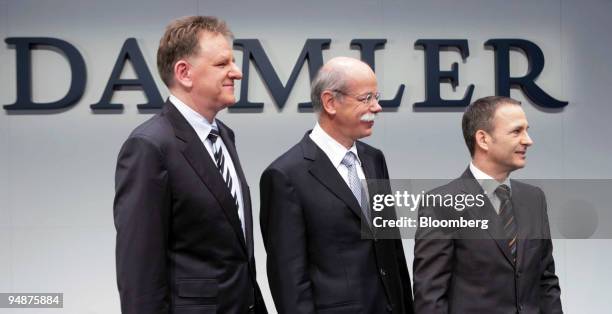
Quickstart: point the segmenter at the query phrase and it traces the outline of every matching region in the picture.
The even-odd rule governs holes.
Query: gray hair
[[[337,91],[344,91],[347,84],[347,77],[345,71],[336,67],[327,67],[323,66],[317,73],[311,84],[311,99],[314,112],[321,112],[322,108],[322,101],[321,96],[324,91],[328,90],[333,92],[336,97],[341,97],[342,93],[337,93]]]
[[[474,156],[476,143],[475,134],[478,130],[483,130],[488,133],[490,133],[494,130],[494,126],[492,122],[495,112],[500,106],[505,104],[514,105],[521,105],[521,102],[508,97],[498,96],[488,96],[475,101],[467,107],[462,119],[462,129],[464,138],[472,157]]]

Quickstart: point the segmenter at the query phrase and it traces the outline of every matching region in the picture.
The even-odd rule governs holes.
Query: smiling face
[[[210,111],[217,112],[235,103],[236,99],[234,95],[234,80],[241,80],[242,74],[234,62],[233,52],[229,41],[223,35],[216,33],[202,32],[199,36],[199,52],[193,56],[189,57],[188,61],[190,65],[191,87],[190,94],[192,99],[195,101],[195,105],[205,111]]]
[[[376,76],[368,65],[357,59],[345,57],[336,57],[325,64],[321,71],[332,73],[336,76],[336,84],[329,84],[320,95],[322,107],[319,118],[319,123],[324,130],[339,143],[348,148],[357,140],[371,135],[376,114],[382,110],[377,98],[378,92]]]
[[[494,114],[492,122],[493,126],[493,131],[488,135],[490,136],[487,147],[487,158],[491,166],[495,168],[493,172],[503,172],[507,173],[524,167],[526,163],[526,149],[534,143],[528,135],[528,122],[525,113],[519,105],[505,104],[498,107]]]
[[[364,66],[362,70],[352,72],[346,89],[340,96],[336,98],[339,104],[336,107],[336,112],[334,118],[335,126],[343,138],[352,142],[371,135],[374,123],[375,115],[382,110],[376,99],[372,96],[376,94],[378,90],[376,77],[369,67]],[[364,102],[368,95],[373,98],[368,103]]]

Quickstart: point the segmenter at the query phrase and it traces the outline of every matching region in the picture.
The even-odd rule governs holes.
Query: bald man
[[[381,151],[357,140],[371,135],[376,114],[381,111],[376,76],[367,64],[353,58],[339,57],[331,60],[322,67],[313,81],[311,96],[313,107],[318,116],[318,122],[312,130],[307,132],[300,142],[273,162],[264,172],[260,180],[261,202],[261,226],[267,254],[267,274],[274,302],[279,313],[413,313],[411,286],[401,240],[379,240],[370,228],[372,213],[367,203],[375,191],[361,183],[363,179],[389,179],[385,158]]]

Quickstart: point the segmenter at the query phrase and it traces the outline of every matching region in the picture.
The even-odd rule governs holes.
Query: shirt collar
[[[335,168],[339,167],[347,152],[350,151],[354,153],[357,158],[357,161],[360,167],[361,166],[361,162],[358,155],[355,143],[353,143],[352,147],[348,149],[338,142],[322,129],[318,123],[317,123],[311,132],[310,137],[321,150],[323,150],[330,160]]]
[[[201,139],[205,140],[208,136],[212,128],[218,129],[216,119],[213,119],[212,125],[208,120],[196,111],[175,96],[171,94],[169,97],[169,99],[172,103],[194,129],[200,138]]]
[[[508,186],[511,190],[510,180],[509,175],[501,184],[492,177],[481,170],[474,165],[473,162],[470,162],[469,168],[471,172],[475,178],[481,186],[487,195],[495,195],[494,193],[498,186],[504,184]]]

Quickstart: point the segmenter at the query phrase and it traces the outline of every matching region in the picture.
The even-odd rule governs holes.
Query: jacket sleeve
[[[394,241],[393,239],[395,249],[395,253],[397,257],[397,263],[399,268],[400,282],[402,289],[402,294],[403,302],[405,307],[406,313],[413,313],[413,298],[411,286],[411,282],[402,242],[401,233],[399,229],[395,229],[396,235]],[[381,165],[383,172],[381,179],[390,180],[388,169],[384,155],[380,151]],[[392,190],[390,181],[385,181],[389,183],[384,188],[386,194],[392,194]],[[393,214],[392,219],[396,218],[395,214]],[[393,211],[395,213],[395,209],[391,208]]]
[[[286,175],[277,169],[270,168],[263,172],[260,182],[261,204],[261,226],[263,238],[267,254],[267,274],[272,295],[279,314],[315,313],[315,308],[312,293],[312,286],[309,274],[307,256],[306,227],[301,206],[294,187]]]
[[[542,219],[543,223],[543,230],[544,252],[542,256],[542,266],[543,268],[540,281],[540,290],[541,300],[540,307],[541,313],[550,314],[555,313],[563,313],[560,297],[560,291],[559,280],[555,273],[555,268],[554,259],[552,254],[553,250],[553,245],[551,239],[549,223],[547,211],[547,204],[544,194],[540,189],[543,215]]]
[[[166,258],[168,229],[168,217],[170,209],[168,190],[168,177],[160,149],[144,137],[130,137],[124,144],[119,154],[115,176],[116,192],[114,202],[114,221],[117,232],[116,239],[116,261],[117,279],[121,302],[122,313],[147,313],[168,313],[169,293],[167,278],[167,262]]]
[[[452,239],[441,232],[439,228],[418,228],[415,236],[414,259],[413,268],[414,278],[414,305],[416,314],[445,314],[449,312],[448,305],[448,289],[451,282],[451,278],[454,249],[454,243]],[[431,217],[435,218],[435,207],[423,207],[419,209],[419,217]]]

